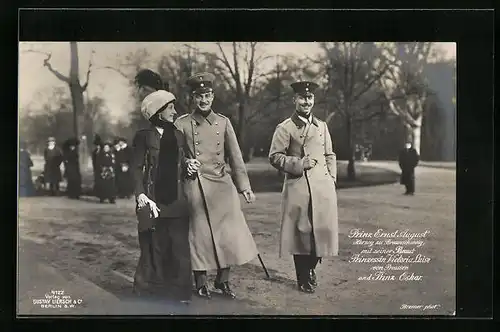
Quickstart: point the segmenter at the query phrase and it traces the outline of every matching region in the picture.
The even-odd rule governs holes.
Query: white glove
[[[160,210],[156,204],[155,202],[150,199],[143,193],[141,193],[137,198],[137,203],[139,208],[141,208],[147,205],[149,205],[152,212],[154,218],[157,218],[159,215]]]

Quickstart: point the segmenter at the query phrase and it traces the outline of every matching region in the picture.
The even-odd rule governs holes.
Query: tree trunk
[[[411,138],[412,138],[413,146],[419,155],[420,155],[421,140],[421,133],[423,116],[419,115],[415,122],[416,125],[412,127]]]
[[[243,159],[245,163],[249,161],[250,159],[250,153],[248,145],[247,147],[245,136],[246,136],[245,127],[245,103],[240,101],[238,107],[238,122],[237,137],[239,144],[240,148],[242,152]]]
[[[348,137],[348,146],[349,156],[347,170],[347,177],[349,181],[355,181],[356,179],[355,162],[355,149],[353,139],[353,135],[352,120],[349,114],[346,118],[346,130]]]
[[[81,140],[80,130],[85,129],[84,106],[83,90],[80,83],[79,74],[79,60],[77,42],[70,42],[70,67],[69,86],[71,94],[73,110],[73,115],[74,137]],[[86,168],[88,158],[84,144],[79,144],[80,170],[83,172]]]

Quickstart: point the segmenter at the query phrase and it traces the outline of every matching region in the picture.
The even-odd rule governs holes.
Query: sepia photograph
[[[18,130],[17,315],[190,315],[336,315],[389,315],[456,316],[456,272],[457,46],[456,42],[392,41],[272,42],[257,41],[177,42],[66,41],[19,41]]]

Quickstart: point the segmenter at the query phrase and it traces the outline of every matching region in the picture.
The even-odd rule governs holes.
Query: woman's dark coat
[[[35,192],[34,183],[33,185],[31,167],[33,167],[33,163],[29,152],[25,150],[20,150],[19,155],[19,197],[33,196]]]
[[[58,183],[62,181],[62,176],[60,166],[63,160],[63,156],[61,150],[57,146],[51,150],[47,148],[44,151],[44,158],[45,162],[44,167],[44,177],[46,183]]]
[[[70,151],[69,147],[64,150],[64,155],[65,177],[67,181],[67,193],[68,197],[74,198],[78,198],[81,194],[81,185],[82,181],[81,176],[79,164],[79,157],[77,149],[71,150]]]
[[[116,177],[117,191],[119,196],[126,197],[132,195],[134,191],[134,185],[130,168],[132,159],[132,149],[128,146],[116,152],[116,169],[117,179]]]
[[[97,154],[96,163],[98,166],[98,175],[97,196],[101,199],[113,199],[116,197],[115,174],[115,158],[114,154],[110,151],[106,152],[102,150]]]
[[[417,152],[413,147],[409,149],[404,149],[400,152],[399,157],[399,165],[402,171],[400,180],[400,184],[408,184],[415,180],[415,173],[414,171],[419,161],[419,156]]]
[[[132,174],[135,185],[135,193],[136,197],[142,193],[155,202],[160,209],[160,217],[154,220],[154,229],[143,230],[139,228],[139,243],[141,252],[134,280],[134,289],[136,293],[151,292],[156,295],[185,300],[190,299],[192,291],[191,266],[189,246],[189,222],[186,201],[182,188],[181,178],[185,175],[185,169],[183,151],[183,136],[176,130],[174,131],[177,147],[177,178],[171,187],[162,185],[161,189],[177,191],[177,199],[167,206],[156,201],[155,194],[158,167],[159,163],[161,136],[156,128],[152,127],[137,132],[133,142]]]

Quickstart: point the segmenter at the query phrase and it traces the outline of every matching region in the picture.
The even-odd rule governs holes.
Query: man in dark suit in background
[[[419,156],[417,152],[413,147],[411,142],[407,142],[404,149],[400,152],[399,157],[399,165],[402,171],[401,176],[400,183],[404,185],[406,189],[404,195],[414,195],[415,189],[415,168],[418,164],[419,160]]]

